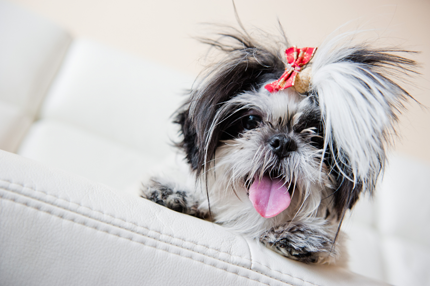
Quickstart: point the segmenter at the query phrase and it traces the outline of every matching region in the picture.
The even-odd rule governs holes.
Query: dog
[[[345,255],[343,235],[340,228],[346,212],[352,208],[363,192],[373,194],[376,183],[387,161],[386,151],[395,132],[395,125],[406,101],[412,99],[411,95],[397,83],[415,72],[416,62],[404,56],[413,53],[405,50],[375,48],[365,43],[353,44],[353,34],[341,34],[325,42],[319,47],[298,48],[289,44],[283,32],[280,37],[265,37],[263,41],[259,41],[243,29],[230,28],[215,38],[204,38],[203,42],[221,51],[223,57],[198,78],[185,104],[176,111],[174,122],[180,126],[181,140],[177,145],[183,154],[186,163],[144,182],[141,196],[170,209],[220,224],[242,235],[258,240],[267,247],[286,257],[306,263],[331,264],[338,262]]]

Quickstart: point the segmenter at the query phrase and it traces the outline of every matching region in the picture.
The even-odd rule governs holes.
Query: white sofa
[[[192,84],[193,78],[154,63],[133,57],[88,40],[74,39],[64,30],[45,20],[7,2],[0,1],[0,147],[0,257],[0,285],[264,285],[382,285],[384,281],[398,285],[430,285],[430,274],[427,270],[430,263],[430,208],[426,205],[430,198],[430,165],[395,154],[376,198],[373,202],[362,199],[352,217],[343,224],[349,234],[350,270],[334,267],[305,265],[281,257],[253,241],[247,240],[216,225],[177,213],[137,197],[134,185],[144,175],[169,158],[174,151],[169,142],[177,136],[169,117],[182,101],[181,93]]]

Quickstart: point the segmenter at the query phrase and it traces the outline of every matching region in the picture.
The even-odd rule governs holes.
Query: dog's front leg
[[[149,200],[173,210],[179,212],[207,220],[209,217],[209,211],[205,208],[201,207],[202,201],[190,191],[179,187],[172,182],[169,182],[163,179],[152,177],[148,183],[143,185],[141,193],[141,197]]]
[[[337,229],[336,225],[328,225],[316,218],[305,223],[297,222],[290,222],[280,226],[275,227],[265,232],[260,236],[260,240],[264,245],[278,253],[289,258],[306,263],[317,263],[319,264],[334,263],[339,255],[338,243],[337,242],[333,245],[334,236]]]

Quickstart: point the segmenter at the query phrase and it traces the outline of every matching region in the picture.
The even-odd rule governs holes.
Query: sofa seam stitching
[[[182,241],[183,242],[192,244],[198,247],[202,247],[219,253],[227,255],[233,258],[237,258],[245,260],[250,262],[252,267],[253,261],[243,257],[224,252],[218,249],[209,247],[209,246],[196,243],[192,241],[188,241],[182,238],[176,237],[172,235],[162,233],[156,230],[150,229],[148,227],[137,225],[136,223],[127,221],[121,218],[116,217],[102,212],[72,201],[64,199],[40,190],[35,190],[35,189],[21,184],[8,181],[9,180],[0,179],[2,181],[7,183],[16,185],[20,187],[29,189],[35,192],[41,193],[47,196],[52,197],[61,201],[68,203],[70,203],[88,210],[102,215],[107,216],[113,219],[121,221],[127,224],[130,224],[136,227],[145,229],[149,232],[154,232],[161,236],[165,236]],[[279,273],[279,274],[288,276],[294,279],[300,280],[304,283],[309,283],[312,285],[318,285],[311,282],[307,281],[302,278],[296,277],[290,274],[281,272],[261,263],[255,260],[255,263],[272,271]],[[29,198],[37,200],[51,205],[57,207],[88,217],[87,215],[53,204],[31,196],[20,193],[19,194]],[[103,221],[94,218],[90,218],[117,227],[125,229],[123,226],[120,226]],[[181,247],[188,250],[196,252],[196,250],[193,250],[186,247],[177,245],[172,243],[168,243],[174,246]],[[278,279],[249,268],[249,270],[255,271],[261,274],[266,275],[271,278],[278,280]],[[223,261],[227,262],[224,260],[210,256],[207,256]],[[140,233],[136,232],[134,233],[145,235]],[[14,192],[12,189],[8,191]],[[144,236],[151,237],[146,235]]]
[[[121,238],[149,247],[171,254],[176,255],[180,257],[184,257],[224,271],[244,278],[249,279],[262,284],[270,286],[270,284],[254,279],[250,277],[233,272],[205,262],[203,261],[197,260],[191,257],[180,255],[170,251],[166,250],[137,241],[127,237],[104,230],[98,228],[84,223],[78,222],[73,219],[69,219],[45,210],[43,210],[37,207],[29,205],[23,202],[20,202],[14,199],[6,198],[2,197],[2,199],[16,203],[53,216],[64,220],[84,226],[92,229],[98,231]],[[190,251],[196,254],[204,256],[218,261],[224,263],[241,268],[247,270],[261,274],[267,278],[275,280],[284,284],[293,285],[291,283],[284,281],[278,279],[248,268],[222,260],[212,257],[202,253],[196,252],[187,248],[186,248],[163,241],[138,233],[107,223],[99,221],[112,227],[117,227],[123,230],[134,233],[159,242],[167,244],[171,246]],[[56,206],[54,206],[66,211],[68,211],[76,214],[75,212]],[[316,285],[315,283],[310,285]]]

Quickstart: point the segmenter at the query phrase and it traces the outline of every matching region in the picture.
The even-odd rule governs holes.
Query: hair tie
[[[310,81],[310,68],[306,68],[306,65],[309,63],[317,49],[312,47],[296,48],[298,47],[294,46],[289,48],[285,50],[286,58],[288,63],[284,72],[279,79],[265,86],[268,91],[272,93],[294,86],[297,92],[301,93],[305,93],[309,89]]]

